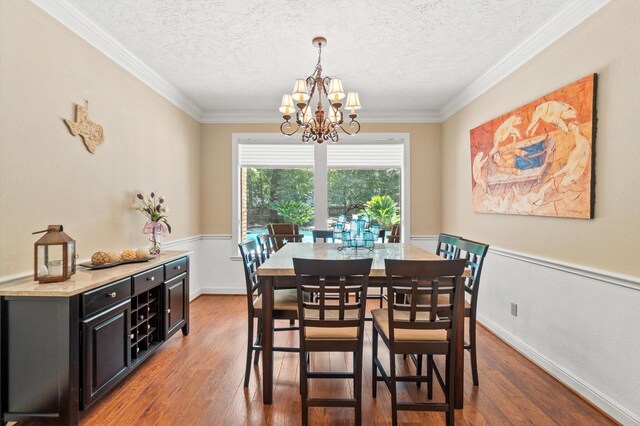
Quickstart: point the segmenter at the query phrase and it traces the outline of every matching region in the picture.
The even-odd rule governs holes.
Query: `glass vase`
[[[149,250],[149,254],[152,256],[159,255],[161,250],[161,226],[155,226],[153,230],[150,234],[149,240],[151,244]]]

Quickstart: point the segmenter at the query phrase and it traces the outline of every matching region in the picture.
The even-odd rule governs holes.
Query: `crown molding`
[[[226,123],[230,124],[235,123],[268,123],[279,124],[282,118],[277,111],[273,112],[257,111],[218,111],[210,110],[208,111],[204,111],[201,115],[200,122],[210,124],[217,123],[222,124]]]
[[[366,114],[365,123],[441,123],[505,78],[608,3],[611,0],[572,0],[520,44],[512,49],[496,63],[446,103],[440,110],[404,111],[372,111]],[[280,123],[281,117],[276,113],[257,111],[204,111],[175,87],[144,63],[118,41],[100,27],[80,9],[67,0],[30,0],[35,4],[90,44],[179,108],[201,123]]]
[[[442,117],[436,112],[427,110],[421,111],[410,110],[412,111],[366,111],[363,115],[363,122],[360,124],[379,123],[438,123],[442,122]],[[282,122],[282,117],[276,112],[252,111],[204,111],[201,116],[201,123],[271,123],[278,124]]]
[[[111,35],[96,24],[92,19],[76,6],[67,0],[30,0],[36,5],[94,47],[183,111],[200,122],[202,113],[201,109],[174,86],[149,67]]]
[[[611,0],[573,0],[568,3],[533,33],[522,42],[511,50],[495,64],[486,71],[445,104],[439,112],[442,121],[447,119],[519,68],[607,4]]]

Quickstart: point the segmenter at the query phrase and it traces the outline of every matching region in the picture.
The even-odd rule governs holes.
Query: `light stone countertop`
[[[101,286],[145,271],[174,260],[190,255],[192,251],[163,251],[159,256],[146,262],[123,264],[109,268],[92,270],[78,265],[76,272],[69,280],[61,282],[40,284],[31,277],[0,284],[0,296],[64,297],[70,297]]]
[[[413,245],[396,243],[386,244],[376,244],[373,252],[360,247],[356,252],[352,247],[339,251],[340,244],[304,243],[288,243],[275,253],[262,265],[258,269],[258,276],[294,276],[293,261],[294,257],[298,258],[340,260],[368,258],[373,258],[370,276],[380,277],[385,276],[384,259],[425,260],[444,260],[442,257]]]

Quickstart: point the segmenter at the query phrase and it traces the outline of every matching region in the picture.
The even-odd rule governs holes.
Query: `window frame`
[[[279,133],[232,133],[232,212],[231,216],[232,238],[232,257],[237,257],[237,250],[241,229],[241,208],[240,204],[241,178],[241,169],[239,165],[239,145],[244,144],[304,144],[294,137],[288,137]],[[342,137],[337,144],[402,144],[401,187],[401,235],[402,241],[407,241],[410,235],[410,133],[360,133],[356,135]],[[326,223],[328,216],[327,173],[322,173],[323,178],[317,179],[316,170],[327,170],[327,142],[322,144],[314,143],[314,223]]]

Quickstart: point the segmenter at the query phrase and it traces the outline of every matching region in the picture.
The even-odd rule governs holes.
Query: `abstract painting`
[[[472,184],[472,203],[474,212],[578,218],[593,218],[594,190],[595,181],[593,175],[595,131],[595,103],[597,75],[592,74],[475,128],[470,131]]]

